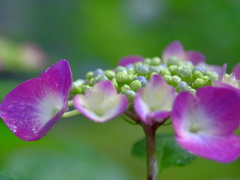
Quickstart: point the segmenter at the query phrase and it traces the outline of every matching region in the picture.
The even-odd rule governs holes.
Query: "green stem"
[[[144,124],[143,127],[145,133],[146,139],[146,144],[147,168],[147,180],[155,180],[157,179],[158,169],[157,161],[156,148],[156,129],[151,126],[147,125]]]
[[[71,111],[65,112],[62,116],[61,118],[66,118],[74,116],[79,114],[81,113],[77,110],[73,110]]]

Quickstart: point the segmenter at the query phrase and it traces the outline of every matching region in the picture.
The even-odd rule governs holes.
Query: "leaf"
[[[176,166],[183,166],[188,164],[192,162],[195,158],[195,156],[184,150],[177,144],[173,136],[174,135],[168,135],[159,134],[156,138],[156,147],[159,167],[159,171],[169,167]],[[132,149],[132,155],[141,159],[145,160],[146,158],[146,149],[145,138],[135,143]]]

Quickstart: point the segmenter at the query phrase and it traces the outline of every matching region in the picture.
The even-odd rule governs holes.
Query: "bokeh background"
[[[24,1],[14,0],[0,0],[0,102],[6,94],[18,84],[30,78],[35,77],[47,67],[61,59],[66,59],[70,62],[74,79],[84,78],[85,73],[89,70],[113,68],[121,57],[135,54],[147,57],[161,56],[162,51],[166,45],[175,40],[180,40],[186,49],[198,50],[207,56],[207,63],[221,65],[228,62],[228,73],[240,59],[240,0],[207,1],[189,0],[176,1],[172,0],[79,0],[28,0]],[[34,142],[25,142],[14,136],[1,120],[0,125],[0,167],[2,171],[0,179],[29,180],[137,180],[145,179],[145,162],[131,156],[131,146],[144,135],[140,127],[131,125],[120,118],[101,124],[94,123],[81,116],[59,120],[52,130],[41,140]],[[172,167],[162,172],[158,179],[173,180],[240,180],[240,160],[230,164],[221,164],[198,157],[191,165],[184,167]],[[171,127],[159,128],[159,132],[173,132]]]

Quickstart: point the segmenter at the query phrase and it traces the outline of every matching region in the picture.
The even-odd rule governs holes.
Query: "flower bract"
[[[151,78],[146,87],[142,88],[138,91],[134,101],[134,107],[135,111],[139,116],[143,122],[150,125],[154,123],[155,122],[161,122],[167,118],[171,115],[172,105],[175,98],[175,93],[176,95],[175,89],[167,84],[160,75],[154,74]]]
[[[223,163],[227,163],[236,160],[240,154],[240,140],[239,136],[235,135],[234,132],[238,127],[239,123],[240,111],[239,112],[240,99],[239,94],[230,89],[225,88],[207,87],[209,86],[200,88],[197,92],[196,97],[188,92],[181,92],[176,99],[173,107],[172,118],[176,139],[180,146],[192,153],[196,155]]]
[[[128,106],[128,101],[125,95],[121,94],[118,94],[117,91],[110,80],[106,80],[98,83],[86,92],[85,95],[79,94],[74,97],[74,104],[75,108],[88,118],[94,121],[99,122],[104,122],[112,119],[116,117],[124,112]]]
[[[37,140],[43,137],[67,109],[68,98],[72,82],[72,77],[70,68],[69,63],[65,60],[61,60],[55,64],[42,73],[40,75],[38,78],[31,79],[19,85],[8,94],[4,99],[0,107],[0,116],[4,121],[5,123],[15,135],[24,140],[29,141]]]

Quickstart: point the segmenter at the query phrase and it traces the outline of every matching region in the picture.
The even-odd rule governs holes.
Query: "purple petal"
[[[172,105],[173,102],[175,97],[175,92],[174,88],[166,84],[166,83],[162,78],[160,75],[153,75],[150,81],[147,85],[147,86],[139,90],[134,100],[134,107],[135,111],[143,122],[150,125],[156,121],[160,122],[169,117],[171,113]]]
[[[4,99],[0,107],[0,115],[3,119],[5,123],[15,135],[22,139],[26,141],[30,141],[37,140],[43,137],[61,116],[67,108],[67,104],[69,92],[72,84],[68,82],[71,80],[71,72],[66,72],[64,66],[58,66],[58,63],[62,64],[62,60],[48,69],[45,73],[44,77],[49,77],[47,80],[51,80],[49,73],[51,74],[54,69],[54,76],[57,77],[57,70],[59,74],[59,77],[63,77],[62,74],[64,72],[66,76],[61,80],[57,78],[59,82],[59,88],[54,88],[56,84],[49,84],[49,82],[55,83],[54,80],[48,81],[41,78],[35,78],[27,81],[19,85],[8,94]],[[64,91],[58,91],[58,89],[64,89]],[[64,88],[60,88],[60,86],[64,86]],[[61,94],[64,92],[66,94]]]
[[[212,136],[203,135],[201,136],[190,136],[186,138],[178,137],[176,137],[176,141],[185,149],[188,150],[194,154],[202,157],[216,161],[223,163],[227,163],[231,162],[235,160],[239,157],[240,151],[240,138],[233,134],[231,135],[222,137]]]
[[[233,72],[237,80],[240,80],[240,63],[238,64],[237,64],[234,68],[232,72]]]
[[[175,41],[173,42],[166,47],[163,53],[163,61],[166,62],[167,62],[167,61],[170,57],[174,57],[172,56],[179,58],[177,59],[183,60],[185,57],[185,53],[182,45],[179,41]]]
[[[219,81],[223,81],[224,79],[225,73],[226,75],[227,64],[225,63],[222,67],[219,73],[218,81],[219,79]]]
[[[133,64],[137,62],[143,62],[144,60],[144,58],[140,56],[127,56],[125,57],[120,60],[118,65],[122,66],[126,66],[130,64]]]
[[[240,150],[240,143],[239,138],[232,132],[238,128],[240,114],[239,110],[240,100],[238,93],[229,89],[212,87],[202,87],[197,92],[197,98],[188,92],[184,92],[179,94],[174,103],[172,114],[172,119],[177,141],[183,148],[197,155],[224,163],[235,160],[239,156]]]
[[[198,65],[199,63],[204,62],[206,58],[205,57],[204,55],[196,51],[187,51],[185,54],[187,60],[191,61],[194,65]]]
[[[96,122],[105,122],[116,117],[124,112],[128,106],[128,101],[125,95],[121,94],[117,94],[117,92],[111,81],[106,80],[108,81],[102,81],[97,84],[91,89],[86,92],[85,96],[83,95],[76,95],[74,98],[74,105],[76,109],[80,111],[83,115],[92,120]]]

